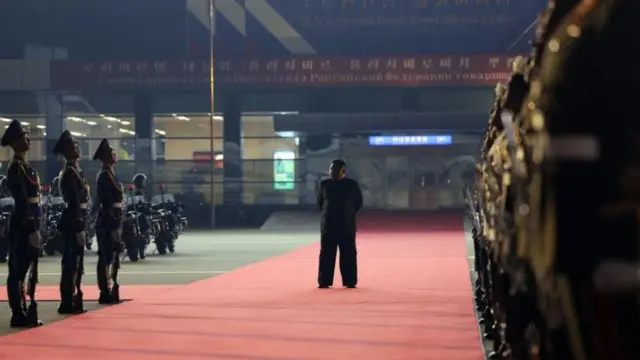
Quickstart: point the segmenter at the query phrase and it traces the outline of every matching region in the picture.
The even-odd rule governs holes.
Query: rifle
[[[158,186],[161,194],[161,198],[163,213],[161,217],[161,230],[164,234],[165,238],[164,240],[170,251],[172,251],[174,241],[178,237],[174,237],[170,230],[168,217],[171,213],[168,208],[164,193],[165,187],[164,183]]]
[[[110,277],[112,282],[111,293],[112,299],[120,301],[119,288],[118,277],[118,273],[120,266],[120,261],[119,254],[121,247],[121,243],[115,243],[113,249],[114,253],[112,265],[111,263],[110,268]]]
[[[27,311],[27,320],[29,324],[39,324],[37,309],[38,305],[35,297],[38,280],[38,272],[39,258],[41,254],[41,247],[36,249],[30,249],[30,258],[31,262],[29,266],[29,273],[27,283],[27,288],[26,295],[28,295],[31,300],[27,308],[26,303],[26,298],[23,293],[23,306]],[[48,198],[48,190],[51,187],[41,186],[46,198]]]
[[[27,294],[30,300],[28,309],[26,306],[26,299],[23,294],[23,307],[27,308],[27,320],[29,324],[39,324],[38,315],[38,303],[36,300],[36,287],[38,283],[38,262],[40,258],[40,250],[34,251],[34,249],[30,249],[31,251],[31,263],[29,266],[29,277],[27,281]]]
[[[75,309],[84,309],[83,302],[83,294],[81,286],[82,284],[82,277],[84,273],[84,249],[86,246],[87,237],[88,235],[85,230],[85,243],[80,250],[82,252],[76,256],[76,268],[74,274],[74,279],[75,295],[73,299]]]
[[[111,251],[114,251],[113,262],[108,265],[107,272],[107,278],[110,278],[112,283],[111,290],[111,295],[114,300],[120,301],[118,275],[121,260],[119,256],[121,250],[122,242],[122,238],[120,243],[115,243]],[[133,194],[134,186],[129,184],[128,188],[132,202],[134,210],[135,216],[135,235],[136,237],[140,236],[140,228],[138,220],[136,203]],[[126,203],[125,206],[122,211],[126,211]],[[137,240],[134,245],[137,246]]]
[[[29,300],[31,300],[27,309],[27,319],[30,324],[34,324],[38,323],[38,304],[36,300],[36,286],[38,283],[38,263],[39,257],[36,253],[32,257],[30,266],[29,277],[27,285],[27,295],[29,296]]]
[[[122,248],[123,244],[123,240],[121,238],[119,243],[115,243],[111,251],[114,251],[113,258],[113,262],[109,266],[107,275],[108,279],[110,277],[112,282],[111,293],[112,300],[120,302],[120,298],[118,278],[118,274],[121,260],[119,254]],[[134,200],[133,195],[133,184],[128,187],[136,215],[135,229],[136,237],[139,236],[140,232],[137,215],[137,211]],[[126,212],[126,203],[121,211]],[[120,237],[123,237],[121,232]],[[137,246],[137,240],[135,245]]]
[[[134,222],[134,235],[136,238],[133,245],[137,247],[140,239],[138,238],[142,236],[139,221],[139,214],[137,208],[137,204],[135,200],[135,197],[133,193],[134,185],[128,185],[129,195],[130,200],[131,198],[131,203],[133,207],[135,221]],[[122,261],[127,256],[126,254],[118,261]],[[127,203],[122,211],[125,211],[126,216]]]

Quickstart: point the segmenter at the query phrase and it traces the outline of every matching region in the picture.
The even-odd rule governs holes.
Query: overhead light
[[[84,134],[76,132],[69,132],[74,136],[80,137],[84,137],[87,135],[85,134]]]
[[[284,138],[294,138],[296,137],[296,133],[292,131],[285,131],[281,132],[276,132],[277,135]]]
[[[8,118],[0,117],[0,121],[7,122],[12,122],[13,120]]]
[[[46,126],[44,125],[37,125],[37,128],[42,129],[46,129]]]
[[[88,125],[93,126],[97,125],[97,122],[93,121],[90,121],[80,117],[74,116],[70,116],[66,118],[69,121],[84,123]]]
[[[132,135],[135,135],[135,132],[127,129],[120,128],[119,131],[120,132]]]
[[[173,117],[178,120],[185,121],[190,121],[190,118],[185,116],[181,116],[176,114],[172,114]]]
[[[155,129],[155,132],[158,134],[163,136],[166,135],[166,132],[162,130]]]
[[[128,121],[124,121],[116,117],[101,115],[100,115],[102,118],[108,121],[113,122],[115,122],[125,125],[127,125],[131,123]]]

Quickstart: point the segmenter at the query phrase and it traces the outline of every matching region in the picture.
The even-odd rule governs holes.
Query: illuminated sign
[[[372,146],[444,146],[452,144],[452,135],[422,135],[420,136],[412,135],[410,136],[373,136],[369,137],[369,145]]]
[[[470,56],[409,56],[387,57],[301,57],[277,59],[252,59],[218,60],[215,65],[215,86],[238,87],[297,87],[350,86],[416,86],[457,84],[464,85],[492,85],[509,80],[514,55],[474,55]],[[209,63],[205,60],[163,61],[120,61],[88,62],[68,60],[52,61],[51,82],[53,88],[67,90],[101,88],[127,89],[146,88],[163,88],[180,89],[207,88],[210,84]]]
[[[275,190],[294,190],[295,186],[295,152],[293,151],[283,150],[285,151],[275,151],[273,154],[274,169],[273,186]]]

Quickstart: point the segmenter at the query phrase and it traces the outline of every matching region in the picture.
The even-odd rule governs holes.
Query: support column
[[[298,178],[300,182],[296,185],[298,188],[298,198],[299,204],[305,204],[314,203],[315,199],[315,193],[308,187],[308,174],[309,174],[307,162],[307,134],[298,133],[298,158],[296,166],[297,170],[296,170]]]
[[[224,94],[223,113],[223,154],[224,158],[223,162],[224,170],[224,189],[223,200],[225,205],[238,205],[243,204],[244,200],[243,188],[242,153],[241,139],[242,129],[241,113],[242,111],[242,93],[230,92]]]
[[[135,131],[135,151],[134,155],[135,167],[136,172],[146,174],[149,186],[155,187],[155,165],[156,157],[154,133],[153,100],[151,94],[147,92],[142,92],[134,94],[134,115],[135,121],[134,125]],[[155,189],[149,189],[150,193],[154,193]],[[130,181],[132,179],[125,179],[125,182]]]
[[[58,176],[61,169],[61,161],[57,156],[53,155],[53,149],[65,128],[64,115],[64,111],[61,100],[60,95],[52,93],[36,93],[37,103],[41,114],[44,114],[45,120],[46,132],[44,148],[45,152],[45,159],[44,174],[40,174],[42,183],[51,185],[54,177]]]
[[[420,99],[421,95],[420,89],[409,88],[404,91],[402,102],[402,112],[420,112],[422,107]]]

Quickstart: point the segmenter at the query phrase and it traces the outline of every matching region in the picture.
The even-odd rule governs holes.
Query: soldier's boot
[[[80,256],[78,256],[76,262],[77,264],[74,275],[74,281],[73,286],[77,289],[76,293],[73,297],[73,305],[74,313],[79,314],[85,313],[88,311],[84,308],[83,299],[82,285],[83,269],[83,258]],[[84,249],[81,250],[84,251]]]
[[[97,268],[97,279],[98,285],[100,292],[99,298],[98,300],[99,304],[106,305],[111,304],[111,289],[109,288],[108,271],[108,266],[104,265],[102,259],[100,259]]]
[[[74,314],[79,314],[86,313],[87,309],[84,308],[83,301],[83,292],[79,290],[78,291],[75,296],[74,294],[73,301],[73,310]]]
[[[24,299],[24,293],[22,285],[19,281],[15,281],[15,278],[10,275],[7,284],[7,292],[9,303],[12,313],[10,321],[10,327],[17,328],[29,327],[27,319],[27,311]]]
[[[13,328],[22,328],[29,327],[29,322],[28,324],[26,312],[23,311],[21,307],[11,312],[13,313],[12,314],[10,321],[10,327]]]
[[[36,327],[41,326],[45,323],[39,320],[37,308],[37,303],[33,300],[32,300],[29,306],[26,314],[26,318],[27,326],[30,327]]]
[[[116,281],[112,287],[110,295],[110,299],[112,304],[118,304],[122,302],[122,300],[120,296],[119,287],[119,285]]]
[[[69,315],[76,314],[74,307],[73,284],[73,275],[67,267],[63,266],[63,273],[61,279],[60,286],[60,290],[61,302],[57,310],[59,314],[64,315]]]

